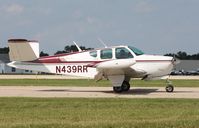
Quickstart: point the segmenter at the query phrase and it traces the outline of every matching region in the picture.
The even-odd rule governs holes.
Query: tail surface
[[[11,61],[31,61],[36,59],[39,58],[39,43],[37,41],[22,39],[10,39],[9,41],[8,39],[9,52],[9,56]]]

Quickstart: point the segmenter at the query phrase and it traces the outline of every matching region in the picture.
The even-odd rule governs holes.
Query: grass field
[[[154,128],[158,127],[165,128],[175,127],[184,128],[197,128],[199,125],[199,100],[187,99],[132,99],[75,99],[71,98],[63,99],[49,98],[45,99],[33,98],[0,98],[0,127],[9,128],[13,127],[16,128],[21,128],[25,127],[32,128],[64,128],[73,127],[80,128],[84,127],[87,128],[91,127],[100,128],[102,127],[107,128],[117,128],[139,127]]]
[[[195,99],[93,99],[91,98],[87,99],[65,98],[4,98],[0,98],[0,127],[5,128],[60,128],[70,128],[68,127],[77,128],[139,128],[137,127],[146,128],[198,128],[199,124],[199,100]]]
[[[53,79],[8,79],[1,79],[0,82],[0,86],[97,86],[101,87],[106,86],[111,86],[111,85],[110,81],[106,80],[98,81],[100,82],[95,82],[95,80],[74,79],[57,79],[59,80]],[[132,80],[131,83],[132,86],[139,87],[152,87],[150,86],[156,87],[160,87],[160,86],[164,87],[166,84],[165,80],[148,81],[136,80]],[[172,80],[173,83],[175,87],[199,87],[199,80]]]
[[[2,97],[0,100],[0,128],[71,128],[128,128],[175,128],[199,128],[199,99],[138,99],[104,98],[106,99],[98,98],[97,99],[91,98],[13,98],[6,98]],[[103,80],[99,82],[95,82],[94,80],[54,80],[34,79],[36,80],[28,79],[16,79],[8,80],[0,79],[0,86],[111,86],[111,83],[109,81]],[[141,86],[139,87],[147,86],[155,86],[153,87],[165,86],[165,81],[145,81],[135,80],[130,82],[134,86]],[[175,86],[180,87],[199,87],[199,80],[172,80]]]

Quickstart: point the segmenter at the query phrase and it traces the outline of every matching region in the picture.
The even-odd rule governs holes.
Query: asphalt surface
[[[80,77],[74,76],[60,75],[0,75],[0,79],[88,79],[90,78]],[[170,76],[169,79],[188,79],[199,80],[199,76]]]
[[[165,92],[165,88],[163,87],[132,87],[130,91],[121,93],[119,94],[115,93],[112,91],[112,87],[56,87],[42,86],[38,87],[30,86],[0,86],[0,97],[63,97],[84,98],[199,98],[199,88],[176,87],[174,91],[175,92],[169,93]]]

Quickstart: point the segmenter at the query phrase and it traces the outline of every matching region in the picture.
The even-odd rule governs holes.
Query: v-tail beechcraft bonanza
[[[82,51],[76,43],[75,44],[79,51],[77,52],[62,54],[51,56],[43,57],[39,58],[39,43],[33,40],[19,39],[9,39],[8,43],[10,51],[9,53],[10,59],[12,62],[7,65],[16,68],[50,73],[67,75],[84,77],[88,78],[92,78],[98,81],[102,79],[102,78],[106,78],[111,81],[113,88],[114,92],[118,93],[129,90],[130,86],[129,82],[131,78],[142,78],[142,80],[160,79],[165,76],[168,76],[173,68],[178,62],[174,57],[170,57],[154,55],[149,55],[145,54],[140,50],[134,47],[125,45],[109,47],[98,49],[86,51]],[[173,92],[174,88],[172,84],[169,81],[166,87],[166,92]]]

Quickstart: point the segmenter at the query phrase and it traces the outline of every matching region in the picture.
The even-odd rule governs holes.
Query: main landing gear
[[[174,88],[173,84],[172,83],[172,82],[167,79],[166,83],[167,81],[167,84],[166,89],[165,87],[166,92],[173,92]]]
[[[123,81],[122,86],[114,87],[113,88],[114,92],[119,93],[123,92],[124,91],[128,91],[130,89],[130,85],[129,82],[125,81]]]

